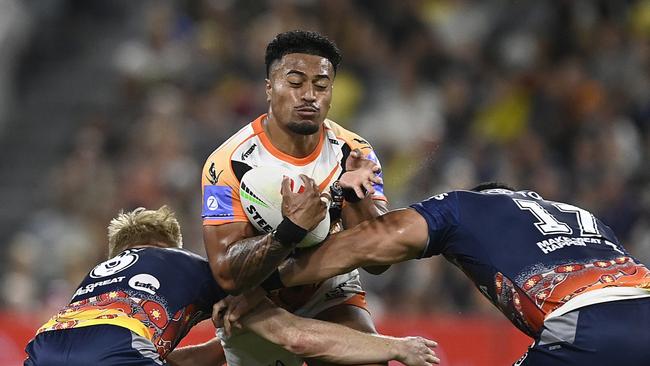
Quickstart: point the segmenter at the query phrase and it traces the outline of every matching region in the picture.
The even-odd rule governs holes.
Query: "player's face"
[[[333,66],[327,59],[320,56],[298,53],[286,54],[281,60],[273,64],[270,73],[270,77],[266,82],[267,99],[270,103],[270,113],[280,126],[288,128],[292,132],[303,135],[310,135],[318,132],[329,110],[332,96],[332,87],[334,76]]]

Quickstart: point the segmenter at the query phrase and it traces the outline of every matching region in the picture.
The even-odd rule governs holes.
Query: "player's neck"
[[[297,158],[301,158],[306,157],[312,153],[317,147],[321,138],[322,131],[311,135],[303,135],[292,132],[287,129],[283,129],[271,116],[267,116],[262,122],[264,130],[274,147],[284,153]]]

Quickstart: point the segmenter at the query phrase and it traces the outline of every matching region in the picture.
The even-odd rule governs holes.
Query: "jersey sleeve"
[[[239,193],[239,182],[233,172],[231,165],[230,155],[226,152],[221,152],[217,150],[205,162],[202,173],[202,213],[203,225],[220,225],[235,222],[247,222],[248,220],[243,210]]]
[[[415,204],[409,206],[416,210],[427,221],[429,238],[427,245],[419,258],[426,258],[444,253],[446,245],[459,223],[458,197],[456,192],[450,192],[434,196]]]

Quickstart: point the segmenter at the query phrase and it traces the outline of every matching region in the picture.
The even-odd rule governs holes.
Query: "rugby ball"
[[[252,225],[260,232],[268,233],[274,230],[283,221],[282,210],[282,196],[281,191],[283,176],[291,178],[291,188],[293,192],[300,192],[304,184],[298,173],[288,168],[280,166],[261,166],[252,169],[245,173],[240,182],[240,192],[241,202],[245,213]],[[320,243],[327,237],[330,227],[330,218],[328,210],[325,217],[296,247],[309,247]]]

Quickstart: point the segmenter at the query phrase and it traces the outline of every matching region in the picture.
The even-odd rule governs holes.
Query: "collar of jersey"
[[[318,144],[314,150],[308,156],[301,158],[294,157],[281,151],[274,146],[265,132],[261,122],[267,117],[267,114],[261,114],[252,124],[255,135],[257,135],[265,149],[277,158],[293,165],[302,166],[306,165],[314,161],[320,154],[324,144],[325,128],[322,129],[320,139]]]

